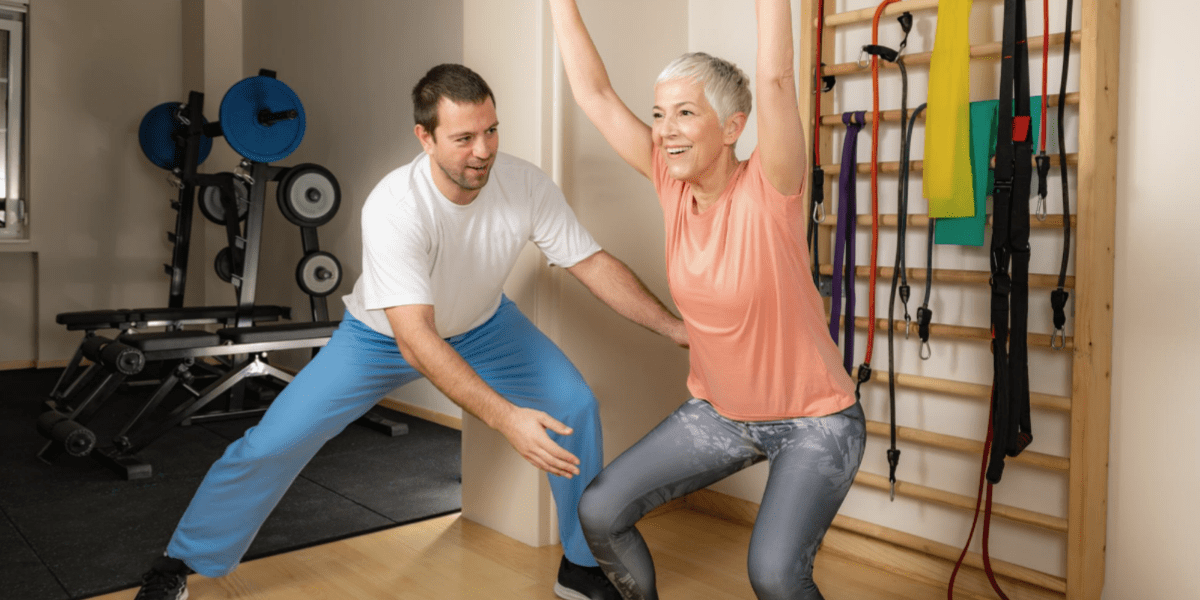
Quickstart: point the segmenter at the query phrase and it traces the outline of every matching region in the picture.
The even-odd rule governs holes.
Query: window
[[[0,2],[0,240],[26,238],[26,204],[22,192],[22,136],[24,65],[24,34],[26,22],[24,3],[15,3],[10,1]]]

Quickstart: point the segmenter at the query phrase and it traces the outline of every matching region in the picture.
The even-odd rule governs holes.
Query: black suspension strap
[[[1029,243],[1029,194],[1032,172],[1028,55],[1024,0],[1005,0],[1005,10],[994,189],[994,225],[991,249],[992,292],[991,296],[994,370],[994,440],[987,472],[987,480],[994,485],[1001,480],[1005,456],[1017,456],[1032,440],[1029,411],[1027,336]]]
[[[995,579],[991,566],[988,548],[993,486],[1001,480],[1005,456],[1017,456],[1032,440],[1029,412],[1028,368],[1026,351],[1027,331],[1029,245],[1029,193],[1032,177],[1033,154],[1030,125],[1029,79],[1025,0],[1005,0],[994,192],[994,221],[991,251],[991,322],[993,339],[994,379],[987,437],[984,446],[976,520],[986,487],[986,504],[984,508],[982,549],[983,565],[991,586],[1003,600],[1008,600]],[[954,581],[970,543],[969,539],[951,575],[947,596],[953,599]]]
[[[906,338],[911,321],[907,308],[910,291],[907,281],[905,255],[905,246],[908,210],[909,157],[907,100],[908,96],[908,78],[903,56],[897,51],[895,61],[901,73],[902,85],[901,108],[901,144],[898,191],[898,222],[896,252],[888,308],[888,348],[890,444],[887,454],[889,469],[890,500],[894,501],[895,493],[896,473],[901,452],[896,445],[896,411],[894,337],[895,323],[894,314],[898,283],[901,298],[904,305]],[[906,11],[898,18],[906,36],[900,45],[901,52],[906,45],[907,37],[912,25],[912,15]]]
[[[1057,109],[1058,125],[1058,146],[1060,162],[1060,174],[1063,204],[1063,244],[1061,264],[1056,289],[1051,292],[1051,302],[1053,313],[1054,332],[1051,338],[1051,347],[1057,351],[1065,347],[1065,324],[1066,320],[1065,309],[1069,294],[1064,288],[1070,252],[1071,231],[1069,198],[1070,198],[1065,142],[1064,119],[1067,89],[1067,77],[1070,58],[1070,44],[1064,44],[1062,70],[1059,92],[1059,101]],[[1071,32],[1072,23],[1073,0],[1067,0],[1065,32]]]
[[[931,356],[929,341],[932,312],[929,306],[933,275],[933,253],[935,233],[936,219],[930,217],[928,225],[927,240],[926,269],[923,302],[916,312],[918,328],[918,335],[921,342],[920,356],[921,360],[928,360]],[[908,122],[906,137],[906,143],[911,146],[913,127],[919,116],[926,108],[927,104],[923,103],[914,110]]]

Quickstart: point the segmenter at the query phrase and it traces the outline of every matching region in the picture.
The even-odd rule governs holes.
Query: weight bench
[[[270,376],[286,384],[294,377],[263,360],[268,351],[324,347],[338,326],[338,321],[225,328],[215,333],[187,330],[147,333],[126,333],[113,340],[95,336],[83,348],[84,355],[103,371],[103,379],[68,415],[54,410],[43,414],[38,423],[39,430],[51,440],[37,456],[48,463],[65,452],[77,456],[89,455],[127,479],[139,479],[151,476],[152,467],[134,456],[175,426],[190,424],[197,412],[245,379]],[[95,449],[95,436],[85,426],[125,377],[138,373],[150,361],[178,361],[173,370],[114,437],[112,447]],[[189,382],[191,364],[200,357],[233,357],[234,363],[228,372],[165,415],[152,420],[151,416],[176,385]],[[393,436],[407,434],[407,425],[395,423],[369,412],[362,420],[364,424]],[[225,417],[260,414],[267,409],[262,407],[221,415]]]
[[[290,307],[268,305],[252,306],[247,313],[239,314],[237,306],[126,309],[85,311],[61,313],[56,316],[56,322],[66,326],[69,331],[84,331],[85,335],[74,355],[58,379],[49,396],[48,408],[57,409],[57,403],[88,382],[74,377],[83,359],[83,347],[96,331],[114,329],[124,332],[153,327],[166,327],[168,331],[175,331],[187,326],[217,324],[236,325],[239,316],[256,323],[290,319]]]

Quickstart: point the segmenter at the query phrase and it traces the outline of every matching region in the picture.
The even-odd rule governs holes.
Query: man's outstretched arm
[[[644,327],[671,339],[680,346],[688,347],[688,336],[683,321],[670,312],[657,297],[652,294],[635,274],[623,263],[605,251],[601,250],[573,266],[566,269],[580,281],[596,296],[624,317]]]

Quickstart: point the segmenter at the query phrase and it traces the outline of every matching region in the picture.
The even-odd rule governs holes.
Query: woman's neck
[[[730,146],[713,163],[713,168],[696,180],[690,182],[692,193],[696,203],[697,212],[704,212],[719,200],[729,183],[740,162]]]

